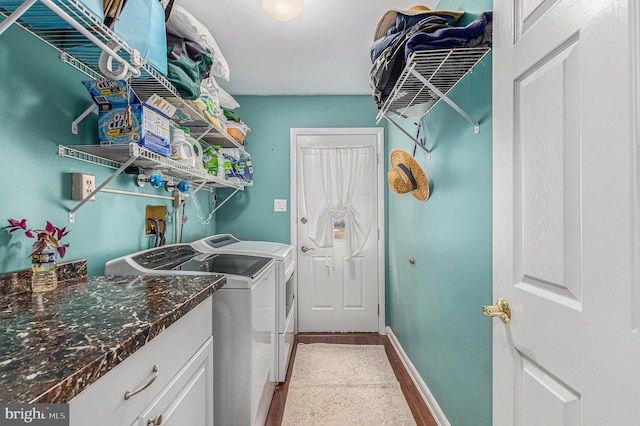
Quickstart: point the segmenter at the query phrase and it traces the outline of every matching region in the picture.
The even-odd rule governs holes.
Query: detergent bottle
[[[194,154],[193,167],[199,170],[204,171],[206,170],[204,166],[203,159],[203,149],[200,143],[194,138],[190,134],[190,132],[185,132],[185,138],[187,142],[191,145],[191,149]]]
[[[174,128],[172,132],[170,144],[170,158],[191,167],[195,167],[196,155],[193,149],[193,145],[186,140],[185,128]]]

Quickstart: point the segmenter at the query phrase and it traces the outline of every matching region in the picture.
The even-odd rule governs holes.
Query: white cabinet
[[[162,425],[213,425],[213,389],[212,296],[165,330],[70,401],[70,426],[114,426],[147,425],[150,419],[157,421],[162,414]],[[124,395],[141,388],[145,388],[126,399]]]
[[[156,400],[146,409],[142,413],[132,426],[165,425],[171,426],[196,425],[213,425],[213,342],[211,337],[207,342],[194,356],[158,396]]]

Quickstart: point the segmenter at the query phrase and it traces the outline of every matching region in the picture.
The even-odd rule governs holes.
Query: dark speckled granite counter
[[[0,402],[60,403],[67,402],[137,350],[224,285],[227,279],[223,276],[205,277],[91,277],[61,282],[57,290],[39,295],[29,293],[13,294],[0,294]]]

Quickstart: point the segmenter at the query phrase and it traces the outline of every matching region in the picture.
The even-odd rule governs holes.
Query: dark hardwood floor
[[[290,362],[285,382],[276,386],[276,387],[265,426],[279,426],[282,421],[290,378],[295,358],[297,343],[322,343],[364,345],[383,345],[385,349],[391,365],[416,422],[420,426],[438,426],[424,402],[418,390],[415,386],[387,336],[382,336],[376,333],[319,334],[311,333],[297,334],[292,355],[293,362]]]

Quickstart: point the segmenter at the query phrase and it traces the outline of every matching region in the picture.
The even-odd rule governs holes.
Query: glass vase
[[[31,288],[33,293],[39,293],[51,291],[57,288],[57,276],[56,272],[57,264],[57,258],[58,254],[55,249],[44,249],[41,253],[32,255],[32,273]]]

